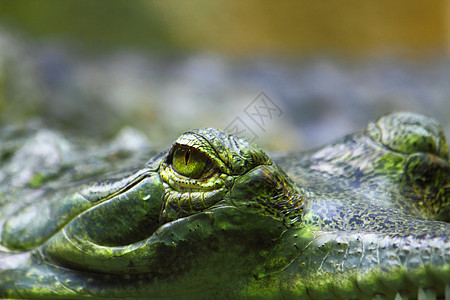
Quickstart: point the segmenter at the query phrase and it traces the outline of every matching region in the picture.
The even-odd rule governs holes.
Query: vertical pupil
[[[190,153],[190,149],[187,149],[186,153],[185,154],[185,164],[187,165],[189,161]]]

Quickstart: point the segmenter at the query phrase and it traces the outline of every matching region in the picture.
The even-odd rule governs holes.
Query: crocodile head
[[[309,152],[267,155],[256,145],[216,129],[189,130],[174,142],[171,148],[151,160],[143,167],[128,174],[65,188],[48,188],[22,201],[11,196],[1,205],[0,296],[13,298],[156,297],[181,297],[197,299],[201,297],[292,297],[298,299],[350,298],[441,297],[450,292],[450,230],[447,204],[449,196],[450,170],[447,147],[442,129],[433,120],[413,114],[401,113],[387,116],[369,125],[366,131],[348,136],[334,143]]]

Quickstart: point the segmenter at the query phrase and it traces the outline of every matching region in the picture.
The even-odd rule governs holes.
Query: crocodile
[[[262,299],[449,299],[450,295],[450,163],[445,135],[440,125],[432,119],[415,113],[401,112],[384,116],[368,124],[366,129],[307,152],[266,153],[257,145],[218,129],[206,128],[187,131],[178,138],[169,149],[160,153],[138,146],[129,151],[107,149],[96,153],[82,151],[75,155],[62,136],[52,131],[39,130],[31,134],[13,131],[1,134],[0,215],[0,298],[82,299],[87,298]]]

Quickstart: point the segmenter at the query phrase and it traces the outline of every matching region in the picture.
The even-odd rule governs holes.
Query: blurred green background
[[[166,144],[188,128],[207,126],[224,128],[238,116],[259,136],[257,142],[273,149],[309,148],[364,127],[369,120],[394,110],[410,110],[429,115],[439,120],[450,131],[449,49],[450,45],[450,0],[292,1],[203,1],[40,0],[1,0],[0,6],[0,124],[23,123],[32,120],[76,134],[108,139],[126,125],[141,129],[151,140]],[[264,129],[251,123],[244,110],[262,90],[282,109],[282,115],[268,119]]]

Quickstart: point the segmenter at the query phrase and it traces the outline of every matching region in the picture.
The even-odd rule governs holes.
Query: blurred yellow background
[[[416,54],[421,51],[450,50],[450,5],[448,0],[384,0],[360,1],[356,0],[340,1],[336,0],[320,1],[260,1],[254,0],[240,1],[236,0],[218,1],[197,0],[189,1],[160,0],[156,1],[138,0],[131,1],[113,0],[104,1],[88,0],[37,1],[33,0],[1,0],[0,5],[0,19],[2,23],[17,27],[37,37],[50,38],[56,37],[75,40],[102,48],[109,47],[126,46],[157,51],[216,51],[223,54],[244,55],[259,53],[271,53],[295,55],[315,53],[319,51],[332,52],[336,51],[350,55],[380,51],[399,51],[406,54]]]

